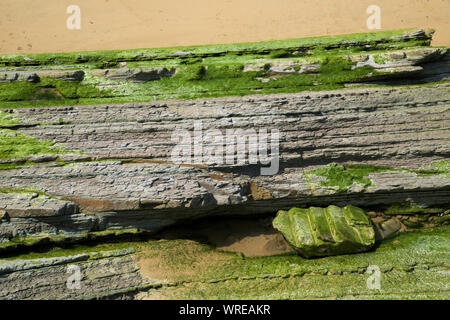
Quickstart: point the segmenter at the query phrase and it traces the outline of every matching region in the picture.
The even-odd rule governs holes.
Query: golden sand
[[[370,32],[366,24],[369,15],[365,12],[368,6],[374,4],[381,8],[381,30],[387,30],[409,28],[433,28],[437,30],[433,45],[450,45],[450,0],[276,0],[87,0],[0,0],[0,53],[68,52],[105,49],[126,49],[258,41],[365,32]],[[67,15],[66,8],[72,4],[80,5],[81,11],[81,30],[69,30],[66,26]]]

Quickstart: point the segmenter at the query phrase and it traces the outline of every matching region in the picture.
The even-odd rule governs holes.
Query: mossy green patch
[[[270,58],[286,58],[291,56],[291,53],[287,50],[283,49],[279,49],[281,50],[272,51],[269,55]]]
[[[39,105],[39,101],[53,101],[57,104],[63,103],[63,100],[72,100],[84,98],[95,98],[112,97],[111,93],[107,90],[100,90],[95,86],[91,84],[86,84],[79,81],[67,81],[45,78],[36,83],[24,82],[23,81],[8,83],[0,83],[0,102],[7,102],[26,101],[31,105]],[[70,101],[75,104],[76,104],[76,101]]]
[[[385,55],[381,54],[374,54],[373,57],[373,61],[378,64],[383,65],[390,61],[389,60]]]
[[[395,203],[383,208],[384,207],[378,208],[382,210],[384,214],[391,215],[400,215],[429,214],[433,214],[442,213],[450,208],[450,204],[442,205],[434,207],[422,206],[413,203],[407,202],[401,203]]]
[[[24,162],[5,163],[0,163],[0,170],[8,170],[15,169],[19,167],[26,166],[36,165],[38,163],[28,161],[24,161]]]
[[[35,189],[31,187],[23,188],[14,188],[0,187],[0,193],[4,193],[23,194],[36,194],[40,196],[45,196],[49,198],[57,199],[59,199],[46,193],[41,190]],[[40,237],[23,237],[24,242],[30,241],[34,241]],[[14,239],[16,239],[15,243],[18,243],[21,238],[19,236]]]
[[[44,140],[41,141],[30,136],[25,135],[9,129],[0,129],[0,160],[8,160],[27,157],[32,155],[57,154],[67,154],[72,152],[61,148],[54,148],[55,142]]]
[[[341,272],[357,272],[368,267],[372,263],[378,265],[382,271],[387,271],[393,268],[404,268],[424,263],[430,267],[437,266],[449,267],[449,261],[450,238],[445,238],[450,235],[450,227],[446,226],[432,229],[424,229],[420,231],[402,234],[394,238],[384,241],[372,251],[364,253],[326,257],[317,259],[307,259],[294,255],[285,255],[262,257],[244,257],[236,254],[217,251],[212,247],[185,240],[151,241],[141,248],[143,258],[160,258],[156,263],[162,268],[167,265],[168,278],[175,281],[184,281],[190,279],[225,279],[235,277],[252,277],[299,275],[316,272],[330,273]],[[182,270],[191,266],[210,259],[210,264],[206,263],[203,267],[202,273],[191,273],[187,276]]]
[[[369,274],[350,273],[331,275],[311,275],[288,277],[241,279],[231,279],[215,283],[206,282],[194,283],[184,283],[177,286],[168,286],[148,291],[148,299],[170,299],[247,300],[300,300],[305,299],[309,300],[324,299],[367,300],[371,299],[380,300],[400,300],[404,299],[411,300],[418,299],[447,300],[449,292],[447,284],[448,276],[445,272],[422,270],[408,273],[402,272],[383,273],[380,275],[381,283],[380,289],[370,289],[367,285]]]
[[[449,225],[450,223],[450,212],[447,212],[446,214],[442,216],[437,219],[436,220],[436,225]]]
[[[436,162],[435,162],[430,165],[436,168],[448,178],[450,179],[450,160],[444,160]]]
[[[307,209],[293,208],[288,211],[279,211],[276,217],[273,221],[274,228],[281,232],[290,245],[301,255],[308,258],[322,256],[336,255],[350,253],[360,252],[369,250],[375,243],[375,233],[369,218],[362,209],[352,206],[348,206],[341,208],[334,206],[330,206],[326,208],[311,207]]]
[[[440,298],[439,294],[448,294],[449,289],[446,281],[450,267],[450,225],[436,228],[404,233],[383,242],[370,252],[313,259],[305,259],[296,255],[285,255],[249,258],[238,254],[219,251],[208,245],[188,240],[142,240],[137,242],[124,240],[119,242],[90,245],[80,245],[12,256],[4,259],[29,259],[113,250],[134,247],[136,261],[144,275],[168,284],[150,291],[156,295],[176,298],[241,299],[256,298],[271,299],[294,298],[395,298],[431,297]],[[375,266],[381,270],[381,290],[369,290],[366,284],[369,274],[365,273],[369,266]]]
[[[0,258],[0,261],[22,260],[35,259],[69,256],[94,252],[117,250],[129,248],[137,246],[135,242],[122,242],[118,243],[104,243],[88,245],[82,244],[65,247],[55,247],[51,249],[44,249],[40,252],[38,251],[20,254],[10,257]],[[28,240],[27,244],[31,245],[36,242],[39,238],[34,240]],[[14,243],[21,244],[25,244],[25,242],[21,241],[16,242],[12,241]]]
[[[269,41],[250,43],[244,43],[213,45],[144,49],[102,51],[63,53],[50,53],[18,55],[0,55],[0,65],[9,66],[19,66],[30,65],[34,66],[51,65],[72,65],[83,64],[96,67],[115,66],[121,61],[145,61],[175,59],[181,60],[191,58],[217,56],[222,56],[228,54],[240,55],[247,54],[269,54],[274,51],[285,50],[290,52],[299,50],[303,51],[310,49],[330,50],[347,48],[370,48],[374,51],[378,48],[399,47],[414,45],[428,45],[431,40],[431,33],[423,39],[393,39],[393,37],[400,37],[413,29],[405,29],[403,30],[385,31],[373,33],[364,33],[348,35],[315,37],[296,39]],[[180,57],[179,52],[185,52]]]
[[[13,115],[13,113],[5,112],[0,112],[0,127],[4,126],[5,127],[15,125],[19,122],[19,119],[15,118]]]
[[[169,298],[246,299],[250,298],[261,299],[330,298],[364,298],[373,297],[390,299],[394,298],[413,297],[415,293],[422,297],[438,297],[440,293],[450,291],[444,279],[448,276],[450,256],[450,226],[401,234],[394,238],[384,241],[372,251],[364,253],[327,257],[316,259],[305,259],[299,256],[287,255],[248,258],[234,254],[217,251],[206,245],[202,245],[186,240],[148,242],[138,254],[138,263],[141,267],[141,272],[155,279],[160,279],[177,285],[164,287],[160,290],[152,291],[157,296],[165,296]],[[381,290],[370,290],[366,285],[369,274],[365,273],[369,266],[374,266],[381,271]],[[419,282],[409,284],[403,280]]]
[[[309,171],[304,173],[305,179],[310,180],[309,176],[314,175],[326,178],[326,181],[319,182],[319,185],[324,186],[338,187],[338,191],[345,191],[348,187],[354,183],[362,184],[365,188],[371,186],[371,180],[367,177],[370,173],[383,172],[391,170],[389,167],[382,166],[360,165],[355,164],[339,165],[332,163],[325,167]]]
[[[23,237],[19,236],[12,238],[8,242],[0,243],[0,251],[3,257],[0,256],[0,260],[34,259],[41,258],[46,258],[101,251],[108,251],[127,248],[129,247],[138,248],[147,242],[141,239],[147,237],[149,233],[144,230],[134,229],[123,229],[121,230],[107,230],[87,233],[87,232],[74,236],[69,237],[62,235],[30,236]]]
[[[369,51],[374,52],[420,46],[428,46],[430,37],[426,36],[422,39],[392,39],[405,33],[405,30],[398,31],[330,37],[325,37],[266,42],[177,48],[147,49],[56,54],[31,55],[23,56],[18,55],[0,56],[0,63],[10,66],[26,64],[37,65],[43,68],[54,65],[64,65],[84,70],[86,75],[82,82],[68,82],[44,79],[37,83],[12,83],[0,84],[0,108],[76,105],[108,103],[149,102],[156,100],[189,99],[257,94],[292,93],[308,90],[312,91],[342,89],[347,84],[365,80],[376,73],[370,66],[353,69],[354,64],[346,57],[351,54]],[[119,62],[125,62],[127,68],[144,68],[163,67],[177,70],[176,76],[141,83],[122,81],[115,81],[93,76],[89,70],[96,68],[117,67]],[[299,71],[302,64],[321,64],[321,68],[313,72],[273,76],[269,71],[271,64],[287,58],[297,65],[294,69]],[[244,65],[264,64],[262,71],[243,72]]]

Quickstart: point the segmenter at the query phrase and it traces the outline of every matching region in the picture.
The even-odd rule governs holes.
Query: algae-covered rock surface
[[[53,54],[0,55],[0,299],[191,298],[224,299],[399,298],[448,298],[450,190],[450,120],[449,47],[430,47],[432,32],[415,29],[331,37],[194,47]],[[71,265],[79,266],[85,291],[66,291],[67,269]],[[380,292],[367,289],[365,273],[378,266],[385,279]]]
[[[208,244],[186,239],[170,239],[125,241],[57,248],[19,254],[0,258],[0,298],[5,299],[21,298],[32,299],[254,299],[448,299],[450,292],[449,226],[405,233],[379,243],[375,250],[369,252],[309,259],[290,253],[272,256],[252,257],[216,249]],[[80,289],[71,289],[66,287],[68,265],[80,266]],[[370,286],[374,274],[379,274],[379,286]]]
[[[330,206],[326,208],[312,207],[307,209],[293,208],[288,211],[279,211],[276,217],[273,221],[273,226],[280,231],[289,243],[302,255],[308,258],[312,257],[343,254],[360,252],[369,250],[375,243],[375,233],[369,218],[362,209],[352,206],[348,206],[341,208],[334,206]]]
[[[288,93],[340,89],[350,85],[373,83],[386,84],[397,79],[409,84],[426,82],[449,81],[449,56],[447,48],[430,48],[432,33],[421,30],[401,30],[343,36],[325,37],[266,42],[178,48],[148,49],[51,54],[0,55],[0,108],[33,106],[80,105],[105,103],[152,102],[156,100],[190,99],[257,94]]]

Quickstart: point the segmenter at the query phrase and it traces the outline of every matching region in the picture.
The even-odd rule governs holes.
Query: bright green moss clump
[[[0,127],[3,126],[9,126],[14,125],[18,123],[18,119],[14,118],[11,114],[3,112],[0,112]]]
[[[54,147],[55,142],[43,140],[41,141],[32,137],[16,132],[12,130],[4,129],[0,129],[0,160],[8,160],[18,158],[23,158],[32,155],[55,154],[65,154],[70,153],[69,151],[59,148]]]
[[[288,211],[279,211],[276,217],[273,221],[273,226],[282,233],[285,238],[292,247],[303,256],[308,258],[315,257],[344,254],[367,251],[375,244],[375,234],[369,218],[363,210],[350,205],[343,208],[332,206],[325,208],[311,207],[307,209],[293,208]]]
[[[431,214],[442,213],[450,208],[450,204],[444,205],[437,207],[425,207],[414,204],[407,202],[402,203],[396,203],[388,206],[382,211],[388,215],[408,215],[421,214],[423,215],[427,214]]]
[[[448,178],[450,179],[450,160],[443,160],[441,161],[440,161],[432,163],[432,166],[436,168],[441,172]]]
[[[0,66],[22,66],[82,64],[93,64],[96,68],[105,66],[109,67],[114,66],[120,61],[139,61],[156,60],[172,58],[174,54],[181,51],[187,53],[185,59],[192,59],[193,56],[210,56],[223,55],[224,53],[241,54],[256,54],[260,53],[265,54],[275,51],[283,50],[287,52],[305,49],[318,48],[322,50],[328,50],[343,47],[351,41],[362,47],[369,46],[384,48],[394,45],[398,47],[425,45],[431,43],[431,33],[423,40],[415,40],[403,41],[400,39],[393,39],[391,38],[401,36],[409,31],[413,31],[413,29],[398,30],[334,36],[312,37],[307,38],[246,43],[227,44],[180,47],[145,49],[119,50],[64,53],[50,53],[19,55],[0,55]]]
[[[371,185],[371,180],[367,176],[368,174],[376,172],[382,172],[390,170],[390,168],[382,166],[359,165],[353,164],[355,165],[350,164],[345,166],[332,163],[325,167],[309,171],[305,173],[306,179],[310,175],[314,175],[323,177],[328,179],[319,183],[320,185],[325,186],[337,186],[339,191],[345,191],[348,187],[354,183],[363,184],[365,188]]]
[[[30,105],[39,104],[39,101],[47,101],[45,100],[55,101],[58,105],[63,100],[71,99],[92,98],[102,98],[112,96],[109,90],[100,90],[91,84],[86,84],[79,81],[64,81],[45,78],[36,83],[25,82],[23,81],[8,83],[0,83],[0,102],[28,101]],[[76,104],[76,100],[71,102]]]
[[[406,30],[374,33],[250,43],[170,48],[52,54],[22,55],[0,55],[0,64],[7,67],[32,65],[44,70],[63,65],[86,72],[83,81],[61,81],[49,79],[42,79],[37,83],[16,82],[0,84],[0,108],[11,108],[37,106],[82,105],[106,103],[149,102],[156,100],[190,99],[258,94],[293,93],[309,90],[313,91],[342,89],[347,84],[365,81],[378,73],[370,66],[353,69],[355,64],[347,57],[354,54],[382,52],[430,45],[431,35],[408,39],[398,37],[405,34]],[[165,68],[177,71],[172,77],[165,76],[158,80],[139,82],[106,79],[91,73],[94,68]],[[288,68],[297,72],[284,73],[277,71],[284,62],[292,65]],[[302,66],[307,64],[320,65],[318,69],[300,72]]]

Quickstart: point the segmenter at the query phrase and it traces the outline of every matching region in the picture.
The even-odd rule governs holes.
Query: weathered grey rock
[[[58,266],[58,265],[81,261],[85,261],[89,259],[89,254],[79,254],[74,256],[66,256],[51,258],[46,258],[30,260],[14,260],[9,262],[5,262],[0,264],[0,275],[2,275],[14,272],[23,271],[51,266]]]
[[[13,218],[36,217],[56,216],[76,214],[78,209],[77,206],[73,203],[56,199],[43,195],[32,192],[26,193],[0,193],[0,209],[7,212],[9,217]]]
[[[303,64],[295,63],[292,61],[280,61],[278,62],[273,62],[269,70],[271,74],[298,74],[305,73],[317,70],[322,66],[319,64]]]
[[[158,80],[163,77],[171,77],[175,74],[176,70],[174,69],[168,69],[164,67],[156,67],[152,68],[128,68],[108,69],[104,69],[92,70],[91,73],[95,76],[102,77],[106,78],[110,80],[133,81],[141,82],[142,81],[147,81]]]
[[[19,81],[36,82],[43,78],[49,78],[57,80],[72,81],[79,81],[83,80],[84,76],[84,71],[80,70],[31,70],[29,71],[0,71],[0,82],[12,82]]]
[[[37,82],[39,79],[38,75],[34,72],[0,72],[0,83],[6,83],[18,81],[35,82]]]
[[[369,66],[373,68],[375,72],[370,75],[363,78],[358,81],[379,81],[383,80],[390,81],[401,79],[403,80],[413,78],[422,79],[426,78],[427,82],[443,80],[436,77],[438,75],[444,77],[448,73],[450,54],[448,48],[418,48],[398,51],[388,51],[383,53],[351,55],[347,57],[356,64],[353,69]],[[268,82],[284,75],[317,72],[321,66],[320,64],[307,64],[298,61],[288,60],[271,60],[267,59],[255,64],[244,65],[243,72],[260,71],[267,70],[270,76],[256,79],[264,82]],[[438,79],[428,78],[430,75],[433,75]]]
[[[414,38],[418,39],[425,38],[427,37],[427,33],[423,30],[415,30],[417,31],[410,32],[400,36],[395,36],[390,38],[393,39],[410,39]]]
[[[288,60],[276,61],[267,60],[266,63],[262,63],[249,65],[245,65],[243,71],[246,72],[257,71],[261,71],[267,68],[270,74],[275,75],[282,75],[297,74],[306,73],[318,70],[322,66],[319,64],[310,64],[300,63]],[[266,67],[267,63],[270,66],[268,68]]]
[[[351,204],[362,206],[376,206],[413,200],[416,204],[441,205],[447,203],[450,195],[450,180],[442,176],[422,176],[401,172],[374,173],[369,175],[373,185],[362,190],[349,189],[345,192],[339,192],[336,188],[311,184],[302,174],[301,168],[269,177],[251,177],[244,174],[232,176],[215,171],[150,163],[122,164],[118,162],[90,162],[61,167],[44,167],[34,166],[21,169],[19,173],[9,169],[0,180],[1,185],[9,184],[15,188],[23,188],[27,186],[37,189],[42,189],[54,196],[69,199],[79,207],[83,214],[43,217],[35,216],[25,219],[11,219],[10,224],[0,224],[0,230],[6,236],[14,236],[13,229],[17,234],[52,233],[69,232],[127,228],[138,228],[156,232],[162,228],[185,220],[216,215],[256,214],[271,213],[278,210],[296,206],[315,205],[324,206],[332,204],[342,205]],[[25,217],[30,212],[25,206],[23,213],[15,212]]]
[[[57,80],[70,81],[82,81],[84,78],[84,71],[80,70],[43,70],[41,71],[36,71],[37,74],[39,78],[49,78]]]
[[[61,166],[44,162],[37,165],[2,171],[0,178],[0,188],[19,189],[31,188],[77,205],[82,214],[38,216],[28,214],[30,208],[17,206],[17,219],[4,225],[4,234],[31,234],[41,232],[72,232],[78,228],[85,230],[102,230],[110,228],[139,228],[155,231],[183,220],[215,215],[271,213],[297,206],[353,205],[366,207],[408,202],[429,206],[447,204],[450,196],[450,179],[444,175],[423,175],[405,171],[394,171],[369,173],[370,185],[355,183],[342,190],[337,186],[323,184],[327,178],[314,176],[305,177],[304,172],[334,162],[341,164],[353,163],[389,166],[393,168],[416,169],[431,162],[448,158],[450,154],[448,123],[450,119],[450,92],[448,83],[432,86],[397,88],[378,88],[277,95],[114,105],[16,109],[14,116],[19,118],[20,132],[37,138],[56,141],[58,146],[83,152],[83,156],[64,159],[68,161],[104,159],[131,159],[132,163],[117,161],[92,161]],[[174,164],[170,155],[178,142],[171,139],[175,129],[186,129],[193,135],[194,121],[202,121],[203,132],[209,129],[219,129],[224,135],[229,128],[245,130],[276,129],[280,130],[279,151],[279,172],[272,176],[261,176],[260,165],[254,166],[233,164],[185,165]],[[64,120],[61,125],[32,125],[46,123],[58,123],[59,119]],[[45,212],[61,212],[50,205]]]
[[[361,252],[369,250],[375,243],[375,234],[370,220],[363,210],[352,206],[348,206],[341,208],[334,206],[330,206],[326,208],[311,207],[307,209],[293,208],[288,211],[279,211],[276,217],[273,221],[274,228],[280,231],[292,247],[303,256],[308,258]]]
[[[188,56],[192,54],[194,54],[194,52],[192,51],[179,51],[169,55],[169,57],[179,57]]]
[[[142,276],[131,255],[135,251],[128,249],[112,251],[51,258],[5,262],[0,262],[0,300],[23,299],[94,299],[114,297],[120,297],[128,291],[157,282],[157,280],[147,279]],[[80,287],[75,286],[69,277],[73,276],[78,269],[81,276]]]
[[[448,73],[449,64],[448,60],[449,52],[447,48],[422,48],[418,49],[388,52],[380,54],[370,54],[350,56],[349,58],[356,63],[355,68],[369,66],[374,68],[376,72],[379,72],[383,74],[375,74],[369,77],[372,80],[383,80],[400,78],[405,79],[413,77],[418,78],[424,78],[428,76]],[[379,61],[375,62],[377,58]],[[432,81],[431,79],[426,81]]]
[[[213,99],[194,102],[176,102],[117,105],[24,109],[17,110],[16,116],[20,118],[19,124],[55,123],[61,118],[67,125],[39,126],[21,129],[20,132],[39,138],[56,141],[62,147],[73,150],[80,150],[93,157],[102,158],[145,158],[167,162],[177,141],[171,141],[174,129],[185,129],[193,134],[194,121],[201,120],[204,131],[213,128],[225,133],[226,128],[253,130],[280,128],[280,155],[283,161],[298,161],[304,166],[350,159],[355,162],[368,162],[394,166],[416,167],[425,161],[448,157],[450,153],[450,147],[447,140],[450,136],[448,128],[450,94],[448,85],[410,88],[362,89],[265,97]]]
[[[402,229],[402,225],[400,221],[396,218],[394,217],[386,221],[381,224],[382,234],[383,232],[383,238],[387,238],[391,237],[401,230]]]
[[[70,215],[51,217],[38,217],[16,218],[10,218],[6,221],[1,221],[0,226],[0,238],[8,241],[12,238],[18,236],[24,237],[31,236],[58,236],[66,238],[76,238],[88,232],[94,231],[97,226],[98,220],[95,216],[83,214],[73,214],[75,215]]]

